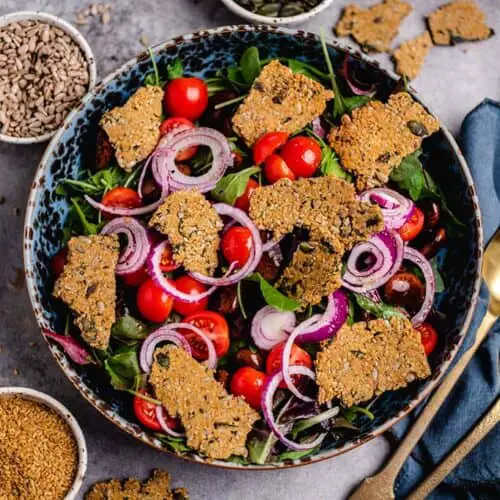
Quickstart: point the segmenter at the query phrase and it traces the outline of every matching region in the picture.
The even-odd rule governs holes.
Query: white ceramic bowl
[[[81,49],[84,55],[88,65],[89,75],[89,82],[88,91],[96,84],[97,75],[95,59],[92,50],[83,35],[72,25],[66,21],[60,18],[50,14],[37,11],[20,11],[0,16],[0,27],[7,25],[13,22],[30,20],[35,21],[42,21],[59,28],[69,35]],[[0,133],[0,141],[18,144],[32,144],[46,141],[50,139],[58,129],[35,137],[13,137]]]
[[[74,416],[70,413],[68,409],[59,402],[47,394],[29,388],[19,387],[4,387],[0,389],[0,397],[11,396],[19,396],[23,398],[38,402],[50,408],[60,415],[69,426],[72,432],[76,442],[78,450],[78,465],[73,484],[71,488],[66,495],[65,500],[74,500],[77,496],[78,492],[81,488],[87,467],[88,459],[86,443],[83,433],[79,425]]]
[[[303,13],[294,16],[280,17],[265,16],[253,13],[243,7],[234,0],[222,0],[226,7],[234,13],[239,16],[246,19],[254,24],[262,24],[262,23],[274,25],[290,25],[304,22],[304,21],[308,20],[316,15],[332,4],[334,0],[323,0],[315,7]]]

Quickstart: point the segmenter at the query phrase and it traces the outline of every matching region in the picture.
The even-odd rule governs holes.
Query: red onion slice
[[[404,259],[409,261],[418,266],[422,272],[425,279],[425,295],[423,303],[419,311],[415,314],[411,320],[413,326],[416,327],[420,326],[426,319],[432,307],[434,301],[435,291],[435,279],[431,264],[428,261],[420,252],[413,248],[406,246],[404,250]]]
[[[317,116],[311,123],[313,131],[316,135],[322,139],[326,138],[326,131],[322,125],[321,123],[321,119]]]
[[[261,405],[265,421],[274,435],[285,445],[289,448],[295,450],[307,450],[312,449],[320,445],[325,437],[326,433],[321,434],[313,441],[309,443],[298,443],[287,438],[280,429],[273,415],[273,402],[275,393],[283,379],[283,375],[281,371],[277,371],[266,380],[261,400]],[[314,380],[315,376],[313,371],[303,366],[292,366],[290,369],[290,375],[304,375],[309,377]]]
[[[150,254],[147,264],[149,273],[157,283],[166,293],[174,298],[183,302],[190,303],[197,302],[211,295],[217,287],[213,286],[204,292],[199,294],[187,294],[178,290],[172,282],[164,276],[160,266],[162,255],[165,248],[169,243],[165,240],[157,245]]]
[[[72,337],[68,335],[63,335],[57,334],[49,330],[44,328],[42,333],[47,337],[53,340],[59,344],[63,349],[65,353],[69,356],[72,361],[80,365],[88,364],[92,362],[92,358],[91,354]]]
[[[213,205],[213,207],[219,215],[229,217],[250,230],[252,237],[252,252],[249,258],[243,267],[233,274],[228,275],[221,277],[210,277],[197,272],[193,273],[189,273],[193,278],[207,285],[222,286],[226,286],[234,284],[238,282],[255,271],[262,257],[263,247],[259,231],[255,225],[251,220],[246,213],[239,209],[223,203],[218,203]]]
[[[361,88],[362,83],[357,81],[354,76],[350,74],[348,61],[349,57],[346,53],[342,69],[342,74],[352,92],[356,95],[368,95],[373,96],[375,93],[375,84],[370,84],[366,89]]]
[[[165,409],[162,405],[157,405],[156,410],[156,417],[163,431],[167,434],[174,437],[185,437],[185,433],[181,432],[173,431],[175,430],[170,429],[167,423],[166,418],[168,415]]]
[[[385,225],[388,229],[398,229],[404,225],[411,216],[414,210],[415,206],[413,202],[396,191],[386,188],[374,188],[363,192],[358,196],[361,201],[376,203],[381,207],[381,209]]]
[[[278,310],[273,307],[268,305],[260,309],[255,315],[252,321],[251,330],[251,335],[254,342],[260,349],[266,350],[270,350],[278,344],[285,341],[288,337],[288,334],[294,329],[296,321],[294,312],[283,312]]]
[[[137,220],[130,217],[120,217],[112,220],[103,227],[101,234],[122,234],[126,236],[127,240],[127,245],[121,253],[115,269],[116,274],[121,275],[132,273],[137,271],[144,265],[151,250],[151,246],[146,228]]]

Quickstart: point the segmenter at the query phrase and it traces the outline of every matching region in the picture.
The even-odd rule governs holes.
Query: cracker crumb
[[[191,272],[199,272],[209,276],[213,274],[218,265],[219,231],[223,229],[223,222],[215,210],[202,194],[194,190],[176,191],[169,195],[163,203],[155,212],[149,222],[149,226],[166,235],[173,249],[173,255],[175,262],[182,265]]]
[[[100,121],[101,126],[107,134],[111,143],[115,150],[115,156],[120,167],[129,173],[138,162],[147,158],[152,152],[156,146],[160,136],[159,127],[161,123],[163,91],[162,87],[152,86],[145,86],[138,89],[127,101],[123,106],[114,108],[104,114]]]
[[[282,131],[292,133],[303,128],[313,120],[324,112],[327,101],[334,97],[333,92],[324,88],[321,84],[301,74],[294,74],[291,69],[283,65],[278,60],[273,60],[263,68],[259,76],[255,81],[248,95],[238,109],[232,119],[234,130],[250,146],[262,135],[267,132]]]
[[[179,417],[186,432],[188,446],[203,453],[210,459],[226,459],[232,455],[246,456],[248,451],[245,445],[247,437],[259,415],[241,398],[228,394],[220,383],[214,379],[212,371],[192,358],[185,350],[172,345],[167,345],[156,350],[149,380],[154,389],[156,396],[162,403],[170,416]]]
[[[374,5],[367,9],[361,8],[354,4],[348,5],[344,10],[335,28],[336,36],[351,36],[361,47],[366,52],[385,52],[389,50],[392,41],[398,33],[399,26],[405,17],[413,10],[410,4],[400,0],[385,0],[380,3]]]
[[[403,43],[395,50],[393,55],[396,65],[396,71],[397,73],[410,79],[414,79],[419,74],[426,57],[433,45],[431,37],[429,33],[426,30],[425,32],[414,38]]]
[[[328,346],[319,352],[315,363],[317,382],[319,386],[318,402],[322,404],[337,397],[343,405],[347,407],[367,401],[373,397],[389,390],[395,390],[406,386],[414,380],[426,378],[431,374],[430,369],[421,341],[419,332],[413,328],[408,318],[393,317],[389,320],[379,319],[343,326]]]
[[[360,191],[388,183],[390,172],[400,164],[403,158],[416,151],[421,145],[424,138],[439,130],[439,122],[430,114],[406,92],[400,92],[390,96],[386,104],[379,101],[373,101],[353,111],[351,116],[346,114],[342,116],[340,126],[332,129],[329,135],[329,143],[339,157],[344,168],[356,176],[356,187]]]
[[[434,44],[439,45],[454,45],[462,42],[483,40],[493,36],[494,32],[486,23],[485,15],[473,0],[456,0],[440,7],[429,15],[427,20]]]
[[[80,329],[84,340],[91,346],[97,349],[104,349],[108,347],[111,327],[115,321],[116,286],[115,269],[119,256],[119,243],[117,235],[74,236],[68,243],[68,261],[61,275],[57,280],[55,284],[53,295],[63,300],[76,315],[75,323]]]

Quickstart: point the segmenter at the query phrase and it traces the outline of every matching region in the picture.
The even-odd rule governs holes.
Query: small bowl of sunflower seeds
[[[47,141],[55,133],[71,110],[80,103],[81,99],[96,82],[96,64],[90,47],[79,31],[67,22],[53,15],[39,12],[24,11],[0,16],[0,141],[21,144],[29,144]]]
[[[61,403],[44,393],[24,387],[0,387],[0,458],[0,498],[11,498],[28,499],[43,498],[47,500],[74,500],[81,488],[86,471],[88,459],[85,439],[79,424],[73,416]]]
[[[235,14],[246,19],[254,24],[266,24],[277,25],[296,24],[308,20],[316,15],[332,4],[333,0],[222,0],[226,7]]]

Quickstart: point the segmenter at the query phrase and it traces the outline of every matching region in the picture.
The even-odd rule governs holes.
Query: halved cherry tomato
[[[283,146],[288,139],[289,134],[285,132],[268,132],[261,136],[252,147],[254,162],[258,165],[264,162],[270,155]]]
[[[235,262],[237,267],[242,268],[250,257],[252,250],[253,243],[251,231],[248,228],[239,226],[234,226],[224,233],[221,240],[221,249],[225,259],[230,263]]]
[[[258,182],[253,179],[249,179],[246,187],[244,193],[240,197],[236,199],[235,203],[235,207],[236,207],[246,212],[249,210],[250,197],[252,194],[259,186]]]
[[[428,356],[433,352],[437,344],[438,340],[438,336],[436,330],[428,323],[424,323],[416,329],[420,332],[422,344],[424,349],[425,354]]]
[[[160,126],[160,137],[162,137],[176,128],[184,126],[190,129],[196,127],[191,121],[186,118],[182,117],[171,117],[164,120]],[[190,160],[196,153],[199,147],[195,146],[190,147],[185,149],[178,152],[175,158],[175,160],[179,162]]]
[[[195,77],[181,77],[173,80],[168,83],[165,88],[165,92],[163,101],[165,110],[170,116],[183,117],[193,121],[197,120],[206,110],[208,103],[208,87],[204,81]]]
[[[130,208],[135,208],[140,207],[142,203],[139,194],[134,190],[130,188],[120,186],[110,190],[103,197],[101,203],[109,207]]]
[[[404,241],[408,241],[412,240],[422,231],[424,224],[425,218],[423,213],[421,209],[415,206],[413,212],[410,217],[402,227],[398,231]]]
[[[156,416],[156,407],[158,406],[135,394],[133,402],[134,413],[141,424],[150,429],[156,431],[161,431],[162,428]],[[163,408],[165,424],[171,429],[176,430],[181,426],[179,420],[169,416],[165,409]],[[145,389],[138,391],[147,396],[149,395]]]
[[[225,355],[228,351],[230,346],[229,329],[228,323],[222,315],[212,311],[203,311],[191,315],[185,318],[184,322],[192,324],[202,330],[212,341],[218,358]],[[193,357],[199,360],[206,360],[208,357],[208,351],[206,345],[200,337],[193,332],[185,330],[182,333],[187,339],[191,345]]]
[[[272,184],[283,178],[287,178],[291,180],[295,180],[295,176],[291,169],[287,166],[286,162],[277,154],[274,153],[266,158],[264,169],[264,173],[267,180]]]
[[[150,321],[158,323],[165,321],[171,313],[173,303],[173,299],[153,280],[149,279],[140,286],[137,292],[137,306],[142,316]]]
[[[162,272],[172,272],[180,266],[176,264],[173,258],[173,252],[171,244],[167,244],[164,249],[161,257],[160,264],[160,268]]]
[[[284,342],[274,347],[269,354],[266,361],[266,373],[269,375],[282,368],[282,355],[284,347]],[[307,366],[305,367],[312,368],[312,360],[309,354],[303,349],[294,344],[292,347],[291,352],[289,366],[296,365]],[[287,388],[286,384],[283,380],[278,387]]]
[[[262,372],[254,368],[246,366],[238,369],[232,377],[230,387],[231,393],[237,396],[242,396],[249,405],[255,409],[260,409],[261,405],[261,399],[264,386],[266,379],[266,375]]]
[[[64,247],[58,251],[52,258],[50,265],[51,266],[51,270],[55,279],[56,279],[63,273],[64,267],[67,262],[68,248]]]
[[[202,283],[186,275],[180,277],[174,281],[174,284],[177,289],[182,292],[191,295],[197,295],[206,291],[207,287]],[[199,301],[191,303],[183,302],[178,300],[174,300],[173,307],[174,311],[184,316],[187,316],[206,309],[208,304],[208,297]]]
[[[296,177],[311,177],[316,171],[320,164],[322,157],[321,149],[317,142],[312,138],[301,136],[296,136],[289,140],[283,147],[280,154],[290,170],[293,172]]]
[[[142,266],[140,269],[132,273],[122,275],[121,278],[124,283],[129,286],[138,286],[147,281],[150,277],[147,271],[146,266]]]

